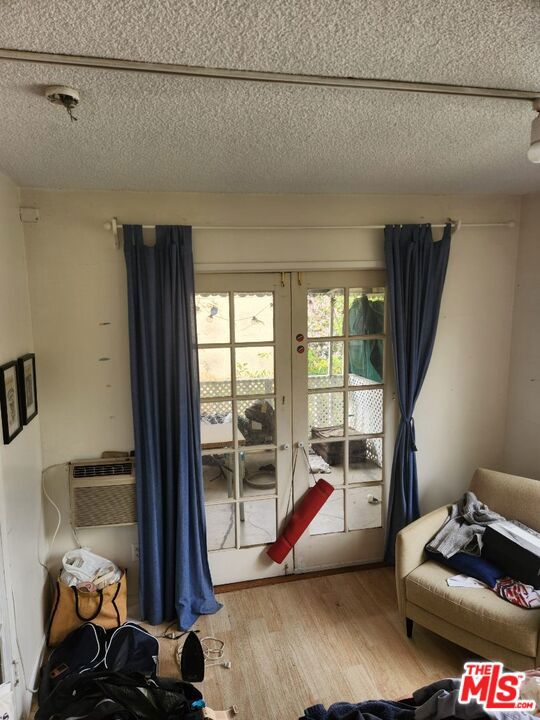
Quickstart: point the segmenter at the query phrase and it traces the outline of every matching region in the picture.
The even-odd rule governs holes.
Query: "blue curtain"
[[[193,264],[190,227],[157,226],[155,246],[143,244],[142,227],[124,225],[124,250],[127,270],[131,380],[137,480],[137,504],[140,568],[139,592],[141,616],[154,625],[177,618],[181,629],[189,629],[200,615],[214,613],[221,607],[214,596],[207,555],[205,515],[200,450],[200,421]]]
[[[385,559],[388,563],[393,563],[396,534],[406,525],[419,517],[419,510],[415,434],[413,414],[415,405],[427,372],[435,340],[441,300],[450,250],[451,234],[451,224],[446,224],[441,241],[433,242],[430,225],[393,225],[385,227],[385,254],[387,271],[389,310],[393,347],[396,387],[401,416],[395,446],[392,466],[386,536]]]

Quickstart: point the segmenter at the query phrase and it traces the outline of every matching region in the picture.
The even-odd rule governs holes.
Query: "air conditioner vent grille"
[[[79,528],[112,525],[134,524],[136,511],[135,500],[135,484],[125,484],[123,485],[111,485],[88,487],[77,487],[73,489],[74,501],[74,525]]]
[[[133,462],[125,462],[123,463],[108,463],[86,464],[74,464],[73,469],[73,478],[99,477],[123,475],[132,475],[134,471]]]

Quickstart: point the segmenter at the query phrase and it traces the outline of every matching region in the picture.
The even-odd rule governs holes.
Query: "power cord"
[[[59,507],[54,501],[47,490],[45,481],[45,477],[48,472],[53,469],[63,467],[67,467],[68,463],[64,462],[51,465],[43,469],[41,475],[41,483],[43,495],[54,509],[57,515],[57,523],[51,540],[48,547],[49,552],[53,547],[62,523],[62,515]],[[19,662],[21,669],[23,682],[27,692],[34,694],[39,690],[39,682],[36,688],[28,687],[28,681],[19,640],[17,613],[14,591],[12,586],[11,593],[15,626],[15,640],[19,658]],[[43,525],[43,520],[42,513],[40,513],[39,520],[37,538],[37,559],[39,564],[45,571],[52,586],[54,584],[50,575],[48,566],[43,561],[41,557],[41,533]],[[71,527],[72,533],[78,547],[81,547],[75,528]],[[43,654],[42,648],[39,660],[40,667]]]
[[[49,551],[54,544],[60,528],[62,520],[61,512],[58,506],[52,499],[47,490],[45,483],[45,476],[47,472],[55,468],[64,467],[68,464],[64,462],[51,465],[41,471],[41,479],[42,493],[55,510],[58,518],[56,527],[51,541],[49,544]],[[27,692],[34,694],[38,691],[39,685],[34,688],[29,687],[19,639],[17,613],[14,590],[11,586],[11,596],[13,607],[13,613],[15,625],[14,632],[16,645],[21,669],[23,683]],[[37,557],[38,563],[46,573],[49,580],[52,585],[52,578],[50,577],[49,568],[41,558],[41,533],[43,526],[43,518],[42,513],[40,513],[36,540],[37,544]],[[40,653],[39,662],[40,667],[43,654],[43,648]],[[19,681],[17,679],[13,685],[17,685]]]
[[[221,666],[227,669],[231,669],[232,663],[229,661],[223,659],[225,644],[223,640],[210,636],[206,636],[201,639],[201,643],[205,660],[205,667]]]
[[[163,632],[158,635],[153,636],[159,639],[178,640],[187,635],[189,631],[171,630],[174,624],[175,625],[177,621],[175,620],[169,624]],[[194,632],[199,633],[199,630],[195,630]]]
[[[232,666],[231,661],[223,660],[224,654],[225,642],[217,638],[210,636],[205,636],[200,640],[205,660],[205,667],[221,666],[229,670]],[[176,651],[176,660],[179,667],[181,667],[181,657],[184,644],[179,642]],[[188,631],[181,633],[180,637],[188,634]],[[201,631],[197,629],[193,632],[199,633]],[[167,634],[157,637],[167,637]]]
[[[65,467],[68,463],[63,463],[59,464],[56,464],[49,466],[42,471],[42,491],[44,496],[57,513],[57,524],[51,540],[49,544],[49,551],[53,546],[61,526],[62,520],[62,515],[58,506],[51,497],[48,492],[46,487],[45,480],[46,474],[51,470],[60,467]],[[44,567],[47,567],[41,562],[39,563]],[[41,516],[40,518],[40,530],[41,528]]]
[[[13,612],[15,624],[15,637],[16,645],[19,657],[19,664],[21,668],[23,684],[27,692],[31,693],[33,695],[39,691],[39,679],[38,684],[35,688],[29,688],[21,650],[17,629],[18,625],[15,598],[12,586],[11,592],[13,607]],[[40,668],[43,655],[44,648],[42,648],[39,658],[39,666]],[[14,687],[18,685],[19,680],[17,679],[14,684]]]
[[[56,512],[58,517],[57,524],[48,548],[50,552],[53,547],[62,523],[62,515],[60,509],[49,494],[46,487],[45,478],[46,475],[50,470],[61,467],[67,468],[70,463],[65,462],[51,465],[42,470],[42,490],[45,497]],[[80,549],[81,545],[78,536],[74,527],[70,525],[71,531],[76,544]],[[45,567],[43,563],[40,560],[40,564]]]

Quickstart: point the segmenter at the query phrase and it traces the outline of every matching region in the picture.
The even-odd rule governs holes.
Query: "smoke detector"
[[[53,86],[47,86],[45,89],[45,95],[51,103],[63,106],[69,114],[71,120],[74,121],[78,119],[73,115],[73,111],[79,103],[80,97],[78,90],[67,86],[55,85]]]

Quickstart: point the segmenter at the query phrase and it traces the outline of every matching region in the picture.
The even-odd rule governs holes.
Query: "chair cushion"
[[[405,580],[407,601],[424,609],[454,625],[494,643],[528,656],[536,657],[540,624],[540,609],[523,609],[501,599],[492,590],[481,588],[470,588],[448,587],[446,580],[456,573],[434,561],[427,561],[410,573]]]

